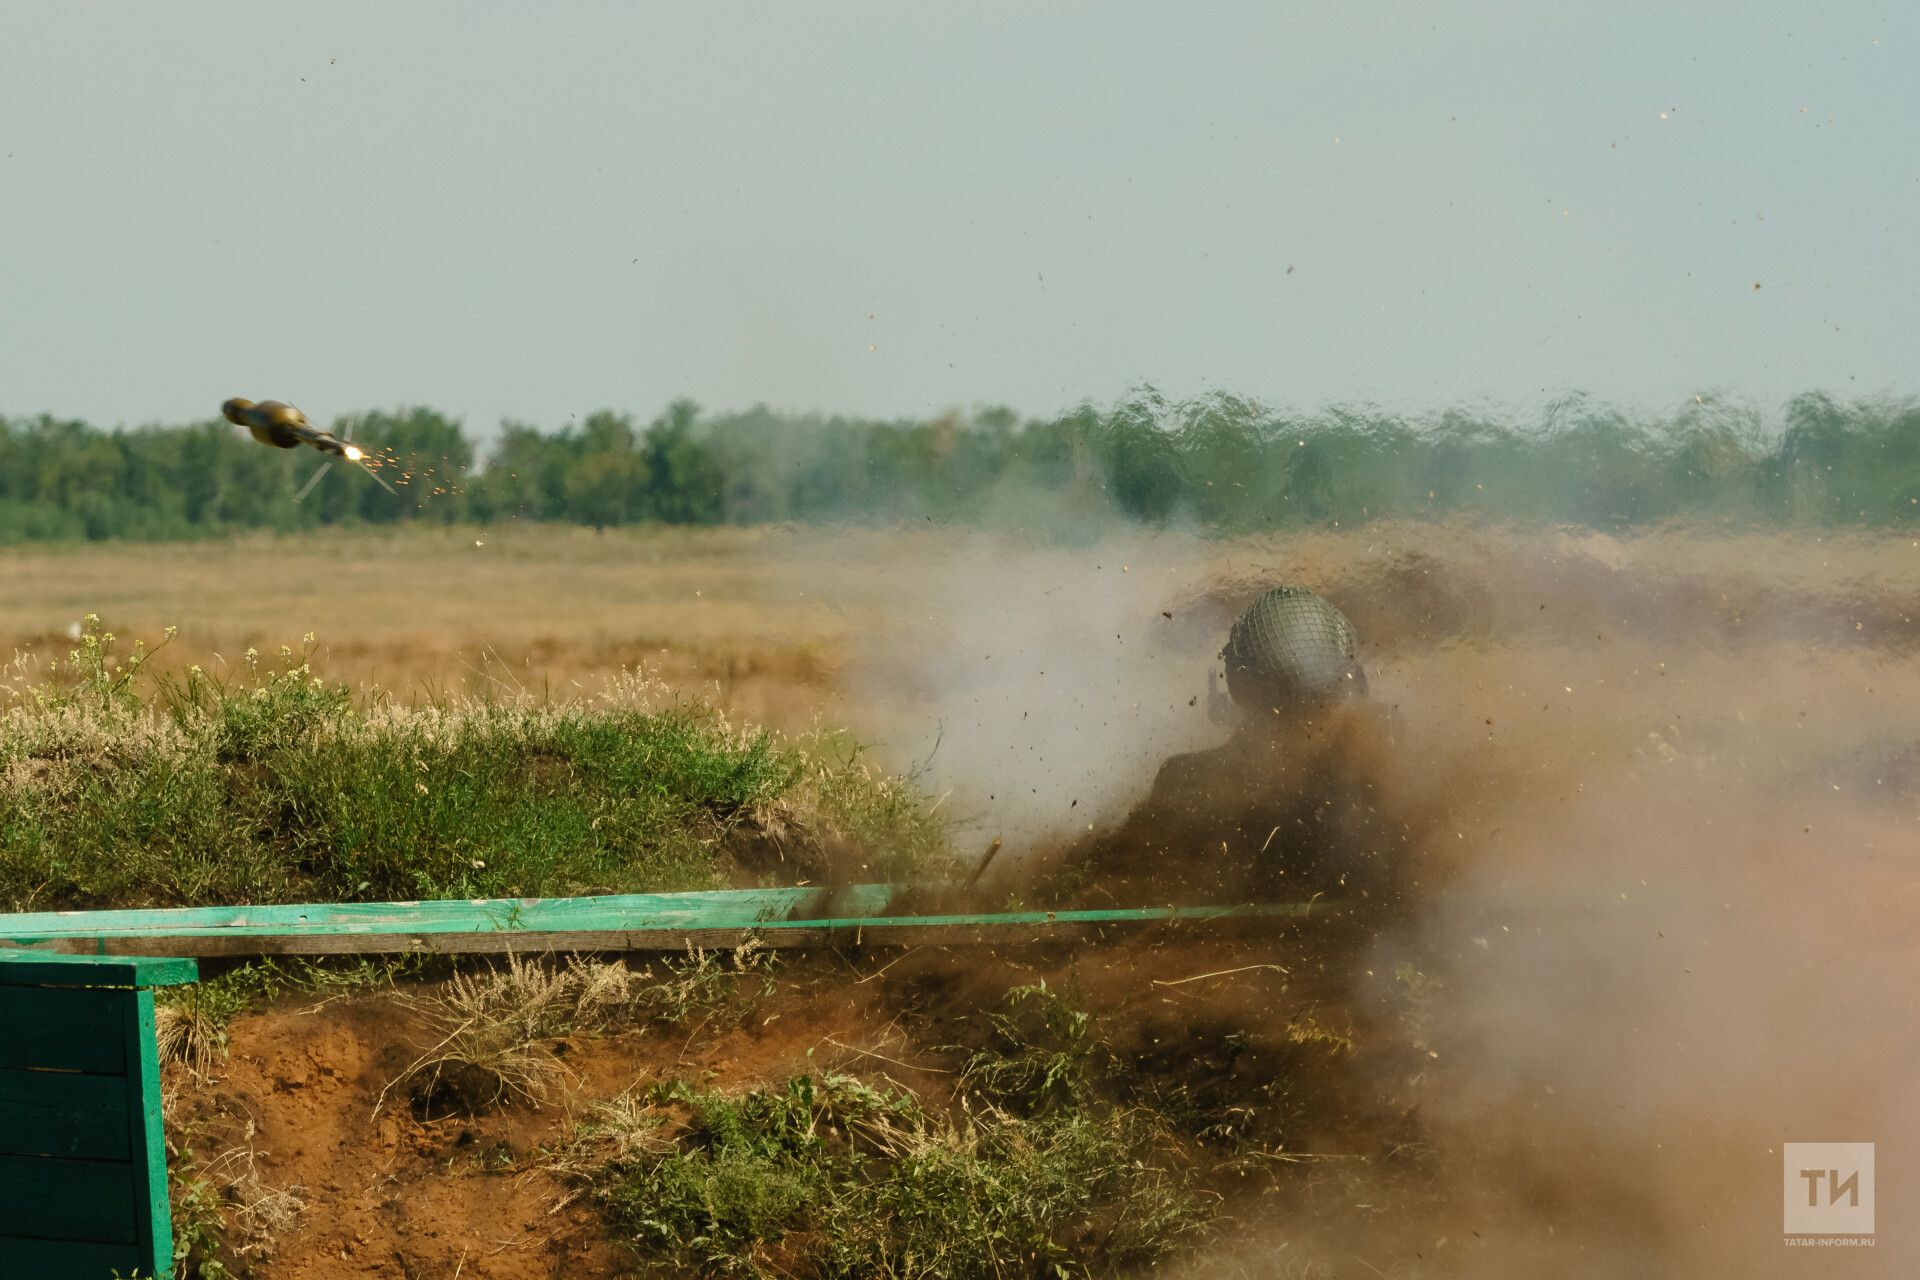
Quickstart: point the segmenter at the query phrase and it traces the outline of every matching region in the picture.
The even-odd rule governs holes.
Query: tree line
[[[1106,407],[1086,403],[1062,414],[1024,420],[1004,407],[892,420],[751,410],[713,415],[678,400],[649,421],[606,410],[554,430],[508,422],[482,446],[459,421],[425,407],[350,415],[332,424],[371,451],[397,495],[341,467],[298,503],[293,497],[322,461],[313,452],[261,449],[220,421],[110,429],[52,417],[0,419],[0,543],[71,539],[176,539],[253,529],[295,531],[324,525],[549,521],[595,526],[928,520],[1078,528],[1100,520],[1190,524],[1228,532],[1451,514],[1615,529],[1666,520],[1880,526],[1920,523],[1920,401],[1885,397],[1845,402],[1810,392],[1771,412],[1704,396],[1667,415],[1632,415],[1582,396],[1565,397],[1524,418],[1455,410],[1421,417],[1353,407],[1292,412],[1225,395],[1175,402],[1147,388]]]

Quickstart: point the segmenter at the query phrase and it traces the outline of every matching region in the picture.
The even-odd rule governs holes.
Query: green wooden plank
[[[129,1068],[124,1023],[125,1011],[138,993],[128,990],[0,986],[0,1070],[59,1070],[123,1076]]]
[[[137,1274],[144,1278],[154,1274],[144,1269],[135,1246],[67,1241],[54,1241],[28,1237],[0,1235],[0,1275],[28,1280],[109,1280],[113,1276],[127,1277]]]
[[[172,1275],[172,1242],[162,1110],[162,1090],[157,1053],[153,992],[142,988],[124,1007],[124,1026],[130,1048],[129,1084],[136,1087],[128,1117],[128,1134],[133,1153],[133,1187],[136,1245],[140,1248],[143,1270],[162,1280]]]
[[[191,959],[172,957],[71,956],[57,959],[16,952],[0,951],[0,985],[31,985],[118,988],[179,985],[198,981],[197,964]]]
[[[512,899],[232,908],[193,908],[146,912],[44,913],[0,917],[0,939],[19,947],[72,938],[223,937],[382,934],[423,935],[468,932],[538,933],[597,930],[842,928],[949,923],[1035,924],[1056,921],[1107,922],[1219,918],[1232,915],[1305,914],[1309,904],[1299,903],[907,916],[887,913],[895,889],[873,884],[830,893],[812,890],[750,890],[684,894],[624,895],[567,899]]]
[[[873,947],[981,945],[1004,945],[1101,937],[1112,929],[1150,926],[1168,928],[1242,927],[1261,920],[1332,918],[1342,910],[1323,901],[1206,908],[1158,908],[801,920],[738,927],[437,932],[341,932],[212,934],[126,938],[78,936],[38,940],[31,945],[46,949],[162,952],[196,956],[254,957],[263,955],[482,954],[553,952],[680,952],[688,948],[731,949],[751,940],[770,948],[801,948],[852,944]]]
[[[492,914],[499,901],[354,904],[364,912],[380,911],[346,924],[309,918],[303,926],[252,924],[196,929],[182,922],[177,933],[117,929],[85,913],[61,914],[57,929],[31,936],[0,936],[0,945],[32,949],[30,953],[84,952],[227,956],[403,953],[491,953],[536,950],[679,950],[687,946],[732,947],[751,937],[775,947],[814,946],[852,938],[877,945],[1015,941],[1120,925],[1325,916],[1340,911],[1340,904],[1323,901],[1226,905],[910,915],[816,913],[774,919],[727,901],[726,894],[638,895],[621,898],[528,900],[515,906],[534,906],[506,929]],[[704,900],[700,905],[632,912],[617,903]],[[157,925],[203,918],[199,909],[141,915]],[[839,906],[844,896],[795,905]],[[889,886],[865,886],[891,896]],[[760,891],[741,891],[756,900]]]
[[[401,902],[270,905],[232,907],[0,914],[0,938],[19,944],[78,935],[101,936],[254,934],[515,931],[603,928],[746,927],[778,920],[883,915],[896,890],[889,885],[858,885],[835,890],[800,888],[708,891],[665,894],[606,895],[555,899],[492,899]]]
[[[57,1156],[66,1158],[128,1161],[131,1153],[129,1126],[129,1080],[124,1077],[80,1074],[65,1072],[0,1070],[0,1154]]]
[[[0,1157],[0,1235],[32,1235],[42,1238],[137,1246],[134,1165],[8,1155]]]

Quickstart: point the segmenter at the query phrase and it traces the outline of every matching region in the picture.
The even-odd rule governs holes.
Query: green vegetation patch
[[[1151,1108],[1104,1101],[1092,1077],[1101,1060],[1087,1036],[1087,1021],[1040,988],[1014,993],[992,1046],[969,1055],[949,1105],[937,1109],[903,1086],[835,1073],[799,1075],[777,1086],[730,1092],[674,1080],[599,1108],[559,1166],[587,1181],[617,1229],[648,1262],[670,1271],[767,1277],[1058,1277],[1123,1273],[1145,1266],[1203,1237],[1213,1208],[1175,1131]],[[1009,1038],[1016,1027],[1039,1031],[1039,1039]]]
[[[1163,1134],[1144,1113],[1071,1110],[1029,1119],[989,1110],[955,1119],[932,1116],[909,1091],[832,1074],[795,1077],[780,1087],[731,1094],[674,1083],[657,1091],[654,1101],[685,1110],[684,1128],[621,1160],[602,1199],[639,1249],[673,1266],[748,1276],[1059,1276],[1106,1273],[1155,1260],[1195,1234],[1203,1218],[1200,1198],[1167,1161]]]
[[[664,687],[635,674],[590,701],[503,703],[469,700],[414,706],[356,696],[312,673],[303,656],[283,648],[277,664],[250,652],[239,678],[219,679],[194,667],[179,681],[143,682],[139,648],[122,663],[95,624],[74,652],[64,678],[26,688],[0,716],[0,905],[9,910],[321,900],[362,901],[664,891],[717,887],[737,867],[728,854],[774,842],[793,876],[832,838],[899,872],[938,852],[939,831],[909,787],[865,769],[854,754],[812,752],[729,722],[709,706],[673,699]]]

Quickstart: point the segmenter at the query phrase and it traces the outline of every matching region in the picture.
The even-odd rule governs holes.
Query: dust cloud
[[[1206,714],[1205,672],[1233,613],[1264,586],[1301,581],[1338,602],[1359,626],[1375,697],[1396,723],[1395,794],[1423,796],[1417,901],[1351,960],[1351,1004],[1388,1038],[1418,1021],[1420,1052],[1355,1057],[1413,1129],[1392,1151],[1369,1145],[1307,1195],[1233,1207],[1227,1242],[1181,1273],[1337,1276],[1883,1275],[1910,1271],[1920,1219],[1920,1105],[1913,1099],[1920,930],[1920,550],[1905,536],[1645,533],[1631,537],[1402,525],[1225,544],[1167,534],[1064,548],[982,540],[920,560],[910,593],[914,628],[874,637],[850,665],[850,688],[897,713],[884,734],[983,836],[1036,843],[1118,823],[1166,756],[1225,738]],[[1875,1142],[1879,1159],[1878,1240],[1873,1248],[1789,1248],[1781,1236],[1783,1142]]]
[[[1207,673],[1221,640],[1173,609],[1204,575],[1203,545],[1178,535],[1115,537],[1078,547],[1044,546],[1007,535],[981,534],[927,556],[914,576],[893,571],[907,595],[894,624],[857,642],[846,679],[854,716],[884,717],[874,730],[890,751],[890,762],[919,773],[919,784],[945,801],[959,831],[1004,841],[1007,853],[995,874],[1017,870],[1025,853],[1121,816],[1166,755],[1219,741],[1226,731],[1208,718]]]

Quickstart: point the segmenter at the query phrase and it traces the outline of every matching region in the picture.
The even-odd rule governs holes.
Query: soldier
[[[1235,724],[1230,740],[1216,748],[1172,757],[1163,763],[1148,796],[1116,831],[1097,837],[1072,860],[1086,896],[1151,897],[1220,902],[1305,898],[1316,892],[1376,893],[1388,886],[1394,852],[1404,840],[1380,815],[1373,789],[1386,761],[1385,717],[1366,701],[1367,683],[1353,626],[1337,608],[1305,587],[1280,586],[1259,597],[1237,618],[1222,652],[1230,700],[1214,694],[1216,709]]]

